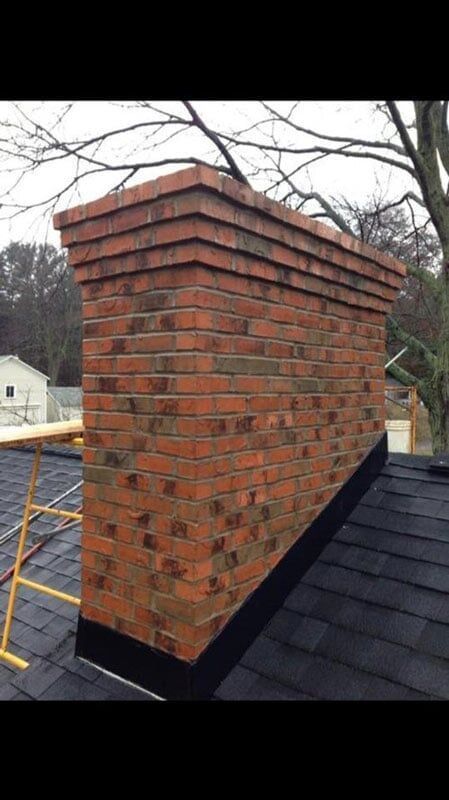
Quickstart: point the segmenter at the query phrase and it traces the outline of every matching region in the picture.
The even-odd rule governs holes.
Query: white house
[[[47,422],[47,385],[48,377],[13,355],[0,356],[0,426],[31,424]]]

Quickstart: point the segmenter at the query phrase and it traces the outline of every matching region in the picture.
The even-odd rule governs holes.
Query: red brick
[[[85,490],[84,495],[82,612],[86,617],[185,660],[194,660],[345,482],[383,429],[384,321],[404,272],[402,265],[207,168],[193,167],[57,215],[83,297],[84,337]]]

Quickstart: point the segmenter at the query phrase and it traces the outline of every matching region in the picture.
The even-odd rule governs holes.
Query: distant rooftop
[[[81,407],[82,403],[82,388],[77,386],[67,387],[48,386],[47,389],[48,392],[60,406],[67,407]]]
[[[47,379],[48,381],[48,376],[43,373],[42,372],[21,359],[18,356],[10,354],[0,355],[0,364],[8,360],[13,360],[20,363],[25,367],[34,372]]]
[[[386,379],[387,389],[389,385],[390,386],[404,387],[404,384],[403,384],[387,372],[386,375]]]

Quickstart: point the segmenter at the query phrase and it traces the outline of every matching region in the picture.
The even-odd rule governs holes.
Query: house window
[[[15,398],[16,394],[16,389],[15,385],[6,385],[5,388],[5,397],[9,399],[11,399]]]

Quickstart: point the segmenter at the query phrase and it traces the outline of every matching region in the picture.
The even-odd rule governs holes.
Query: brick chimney
[[[78,653],[165,696],[193,696],[191,670],[205,658],[244,603],[350,478],[384,432],[385,320],[406,271],[402,264],[353,239],[265,197],[210,168],[192,167],[55,215],[55,222],[82,290],[84,329],[84,514],[82,540],[82,601],[78,635]]]

